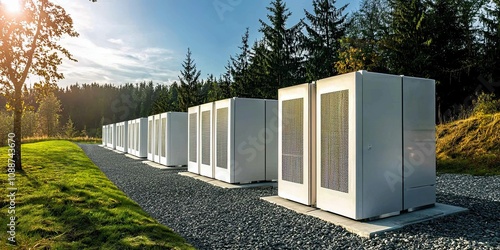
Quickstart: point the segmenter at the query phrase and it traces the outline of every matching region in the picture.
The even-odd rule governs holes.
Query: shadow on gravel
[[[419,234],[421,233],[428,234],[430,239],[446,238],[451,239],[456,239],[460,238],[470,242],[477,241],[477,246],[486,245],[493,247],[498,247],[500,242],[500,233],[498,229],[500,228],[500,202],[474,198],[463,196],[437,193],[437,202],[463,207],[468,208],[470,212],[445,217],[405,227],[403,230],[410,233]]]

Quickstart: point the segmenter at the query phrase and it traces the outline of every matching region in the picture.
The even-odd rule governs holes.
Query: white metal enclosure
[[[200,134],[200,128],[199,124],[200,114],[200,106],[188,107],[188,145],[187,149],[188,159],[188,171],[193,173],[200,174],[199,163],[199,152]]]
[[[230,183],[246,183],[266,180],[266,173],[267,153],[271,153],[274,151],[268,148],[268,142],[271,144],[277,142],[277,126],[275,132],[271,131],[271,128],[267,126],[266,106],[267,100],[261,99],[235,98],[231,98],[215,102],[214,139],[214,156],[215,178]],[[269,101],[270,110],[274,103],[276,107],[276,101]],[[269,154],[269,160],[272,164],[273,156]],[[269,166],[270,177],[273,168]],[[277,123],[277,111],[274,119]],[[277,160],[277,148],[274,152]],[[277,165],[275,168],[277,176]],[[273,115],[269,115],[270,119]]]
[[[121,122],[116,124],[117,134],[116,150],[126,153],[127,153],[128,133],[128,123],[126,122]]]
[[[404,202],[403,207],[404,210],[434,204],[436,199],[435,195],[436,161],[436,142],[435,119],[435,80],[409,77],[403,76],[403,144],[404,157],[403,166],[403,198]]]
[[[135,140],[135,120],[129,120],[128,122],[127,120],[128,132],[127,152],[128,153],[132,155],[135,155],[135,150],[133,144],[134,146]]]
[[[116,123],[114,124],[109,124],[107,130],[108,137],[107,142],[107,147],[113,149],[113,150],[116,149]]]
[[[143,158],[147,157],[148,133],[148,129],[147,125],[148,121],[148,118],[139,118],[129,122],[129,129],[131,136],[129,139],[129,149],[128,153],[133,155],[137,157]]]
[[[155,141],[155,137],[154,116],[149,116],[147,119],[148,124],[147,127],[147,137],[148,135],[147,144],[147,159],[151,161],[154,161]]]
[[[200,129],[199,152],[200,170],[200,174],[207,177],[214,178],[215,172],[214,162],[213,158],[214,134],[214,128],[213,124],[214,116],[214,104],[215,103],[211,102],[200,105],[200,111],[199,123]]]
[[[164,136],[165,131],[162,130],[161,118],[161,114],[158,114],[153,116],[154,133],[153,134],[153,161],[159,163],[160,163],[160,154],[162,150],[164,150],[161,146],[161,141]]]
[[[188,132],[188,114],[184,112],[169,112],[161,114],[161,126],[160,147],[160,162],[158,163],[168,166],[187,165]]]
[[[265,180],[278,180],[278,125],[278,100],[265,100],[266,110],[266,164],[266,175]]]
[[[105,125],[102,126],[101,135],[102,139],[101,141],[103,146],[106,146],[106,130],[107,126]]]
[[[278,196],[308,205],[315,204],[315,142],[315,84],[302,84],[286,88],[278,89],[278,120],[279,124],[278,143]]]
[[[435,169],[434,107],[434,81],[360,71],[320,80],[316,83],[317,91],[316,105],[317,109],[316,139],[317,147],[316,155],[317,165],[317,207],[329,211],[357,220],[396,214],[406,209],[433,204],[435,199],[434,193]],[[429,157],[414,159],[418,145],[422,140],[429,143]],[[406,165],[409,161],[421,163],[419,165]]]

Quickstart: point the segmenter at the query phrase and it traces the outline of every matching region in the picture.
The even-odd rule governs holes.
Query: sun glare
[[[0,4],[3,5],[3,6],[7,11],[12,12],[20,12],[21,8],[19,1],[20,0],[0,0]]]

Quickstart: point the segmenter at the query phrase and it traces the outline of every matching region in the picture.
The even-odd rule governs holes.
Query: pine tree
[[[485,8],[485,13],[481,16],[481,20],[483,24],[484,28],[483,34],[484,38],[484,60],[483,58],[484,68],[483,70],[486,80],[492,82],[492,83],[500,81],[500,0],[492,0],[491,4]],[[497,91],[500,93],[500,90]],[[494,84],[497,85],[498,83]]]
[[[66,137],[67,138],[73,138],[75,135],[75,129],[73,121],[71,118],[72,117],[69,117],[67,123],[65,125],[64,130],[64,134]]]
[[[253,82],[249,76],[250,51],[248,42],[249,36],[249,29],[247,28],[245,33],[242,37],[242,45],[238,48],[242,51],[235,57],[237,58],[230,57],[231,62],[228,68],[234,81],[233,90],[234,95],[240,97],[251,97],[254,90],[254,86],[251,86]]]
[[[179,92],[179,108],[185,112],[189,107],[194,106],[201,104],[200,99],[200,94],[201,86],[198,80],[202,72],[196,69],[196,65],[194,61],[191,57],[191,51],[188,47],[188,49],[185,60],[182,65],[183,69],[181,72],[181,76],[179,76],[180,83]]]
[[[271,2],[271,6],[266,8],[271,12],[268,14],[269,24],[260,19],[261,27],[259,30],[264,34],[264,47],[267,51],[264,54],[266,61],[262,66],[267,67],[260,70],[266,73],[270,83],[264,93],[264,97],[277,98],[277,89],[301,83],[305,80],[304,70],[302,67],[303,53],[300,41],[302,25],[302,21],[286,29],[288,19],[292,14],[288,9],[282,0],[276,0]]]
[[[389,8],[387,0],[363,0],[360,5],[359,10],[354,13],[348,22],[346,32],[346,36],[340,40],[339,59],[335,65],[337,73],[346,73],[359,70],[367,70],[377,72],[387,72],[388,70],[384,55],[386,51],[383,42],[388,30],[389,18]]]
[[[334,64],[339,60],[337,55],[340,48],[340,39],[345,36],[346,24],[346,20],[347,16],[343,14],[348,5],[347,4],[339,8],[335,8],[336,0],[314,0],[313,3],[314,14],[305,10],[305,16],[308,21],[305,25],[308,35],[305,42],[308,52],[308,56],[306,69],[307,75],[307,81],[312,81],[336,75]]]

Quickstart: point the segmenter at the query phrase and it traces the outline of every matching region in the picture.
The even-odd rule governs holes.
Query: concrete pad
[[[298,213],[306,214],[317,209],[312,207],[308,206],[292,201],[282,198],[278,196],[271,196],[267,197],[261,197],[261,199],[274,204],[287,208],[294,211]]]
[[[449,215],[466,212],[468,211],[468,209],[460,207],[437,203],[432,207],[381,219],[370,221],[358,221],[329,212],[314,208],[276,196],[269,197],[261,197],[261,199],[297,212],[303,214],[315,217],[342,227],[348,231],[362,237],[371,238],[378,234],[389,231],[396,230],[408,225],[422,222]]]
[[[111,150],[114,152],[120,154],[125,154],[125,152],[117,150]]]
[[[230,189],[247,188],[262,187],[266,186],[277,187],[277,182],[260,182],[256,183],[240,184],[234,184],[228,183],[218,180],[203,176],[194,173],[188,172],[179,172],[179,174],[185,176],[200,180],[215,186],[222,188]]]
[[[142,161],[142,163],[146,164],[152,167],[165,170],[179,170],[186,169],[186,167],[178,166],[170,167],[172,166],[167,166],[146,160],[147,161]]]
[[[125,154],[125,156],[135,160],[141,160],[143,159],[130,154]]]

